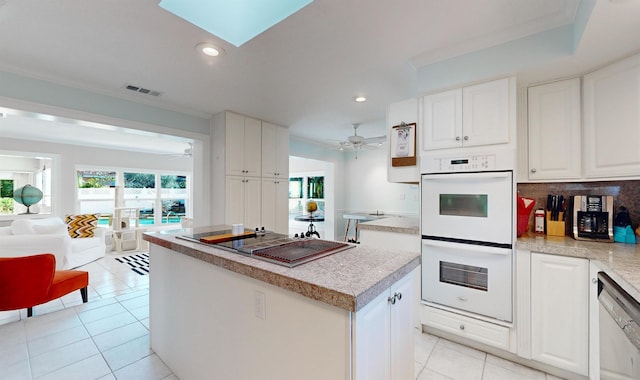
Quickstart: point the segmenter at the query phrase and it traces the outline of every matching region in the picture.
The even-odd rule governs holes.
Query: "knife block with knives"
[[[565,221],[566,201],[563,195],[548,195],[547,200],[547,208],[545,213],[546,217],[546,232],[548,236],[565,236]]]

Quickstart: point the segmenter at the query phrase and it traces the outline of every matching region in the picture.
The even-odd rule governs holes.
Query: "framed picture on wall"
[[[393,126],[391,133],[391,140],[390,147],[393,167],[410,166],[415,166],[417,162],[416,157],[416,123],[407,124],[403,122],[399,125]]]

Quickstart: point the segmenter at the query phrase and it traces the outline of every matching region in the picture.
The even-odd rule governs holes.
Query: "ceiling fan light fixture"
[[[224,49],[221,48],[211,43],[205,42],[203,42],[196,45],[196,49],[202,54],[208,57],[219,57],[224,55],[225,53]]]

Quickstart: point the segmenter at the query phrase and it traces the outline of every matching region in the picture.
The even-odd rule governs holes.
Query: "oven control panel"
[[[437,166],[440,172],[455,172],[478,171],[486,171],[495,169],[495,155],[478,155],[476,156],[471,156],[456,158],[441,158],[437,159],[438,163]]]
[[[420,168],[422,174],[437,173],[468,172],[497,171],[515,170],[516,150],[508,148],[496,148],[490,151],[485,150],[477,151],[463,151],[466,149],[460,149],[453,152],[434,151],[424,152],[420,157]]]

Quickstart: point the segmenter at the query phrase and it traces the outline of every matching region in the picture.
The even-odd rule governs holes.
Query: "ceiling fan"
[[[354,129],[354,134],[348,137],[346,141],[339,141],[339,150],[343,151],[347,149],[354,149],[356,152],[355,158],[357,159],[357,151],[362,148],[372,149],[376,149],[382,146],[382,145],[386,140],[386,136],[381,136],[366,138],[357,134],[357,129],[360,124],[358,123],[353,123],[352,125]]]

